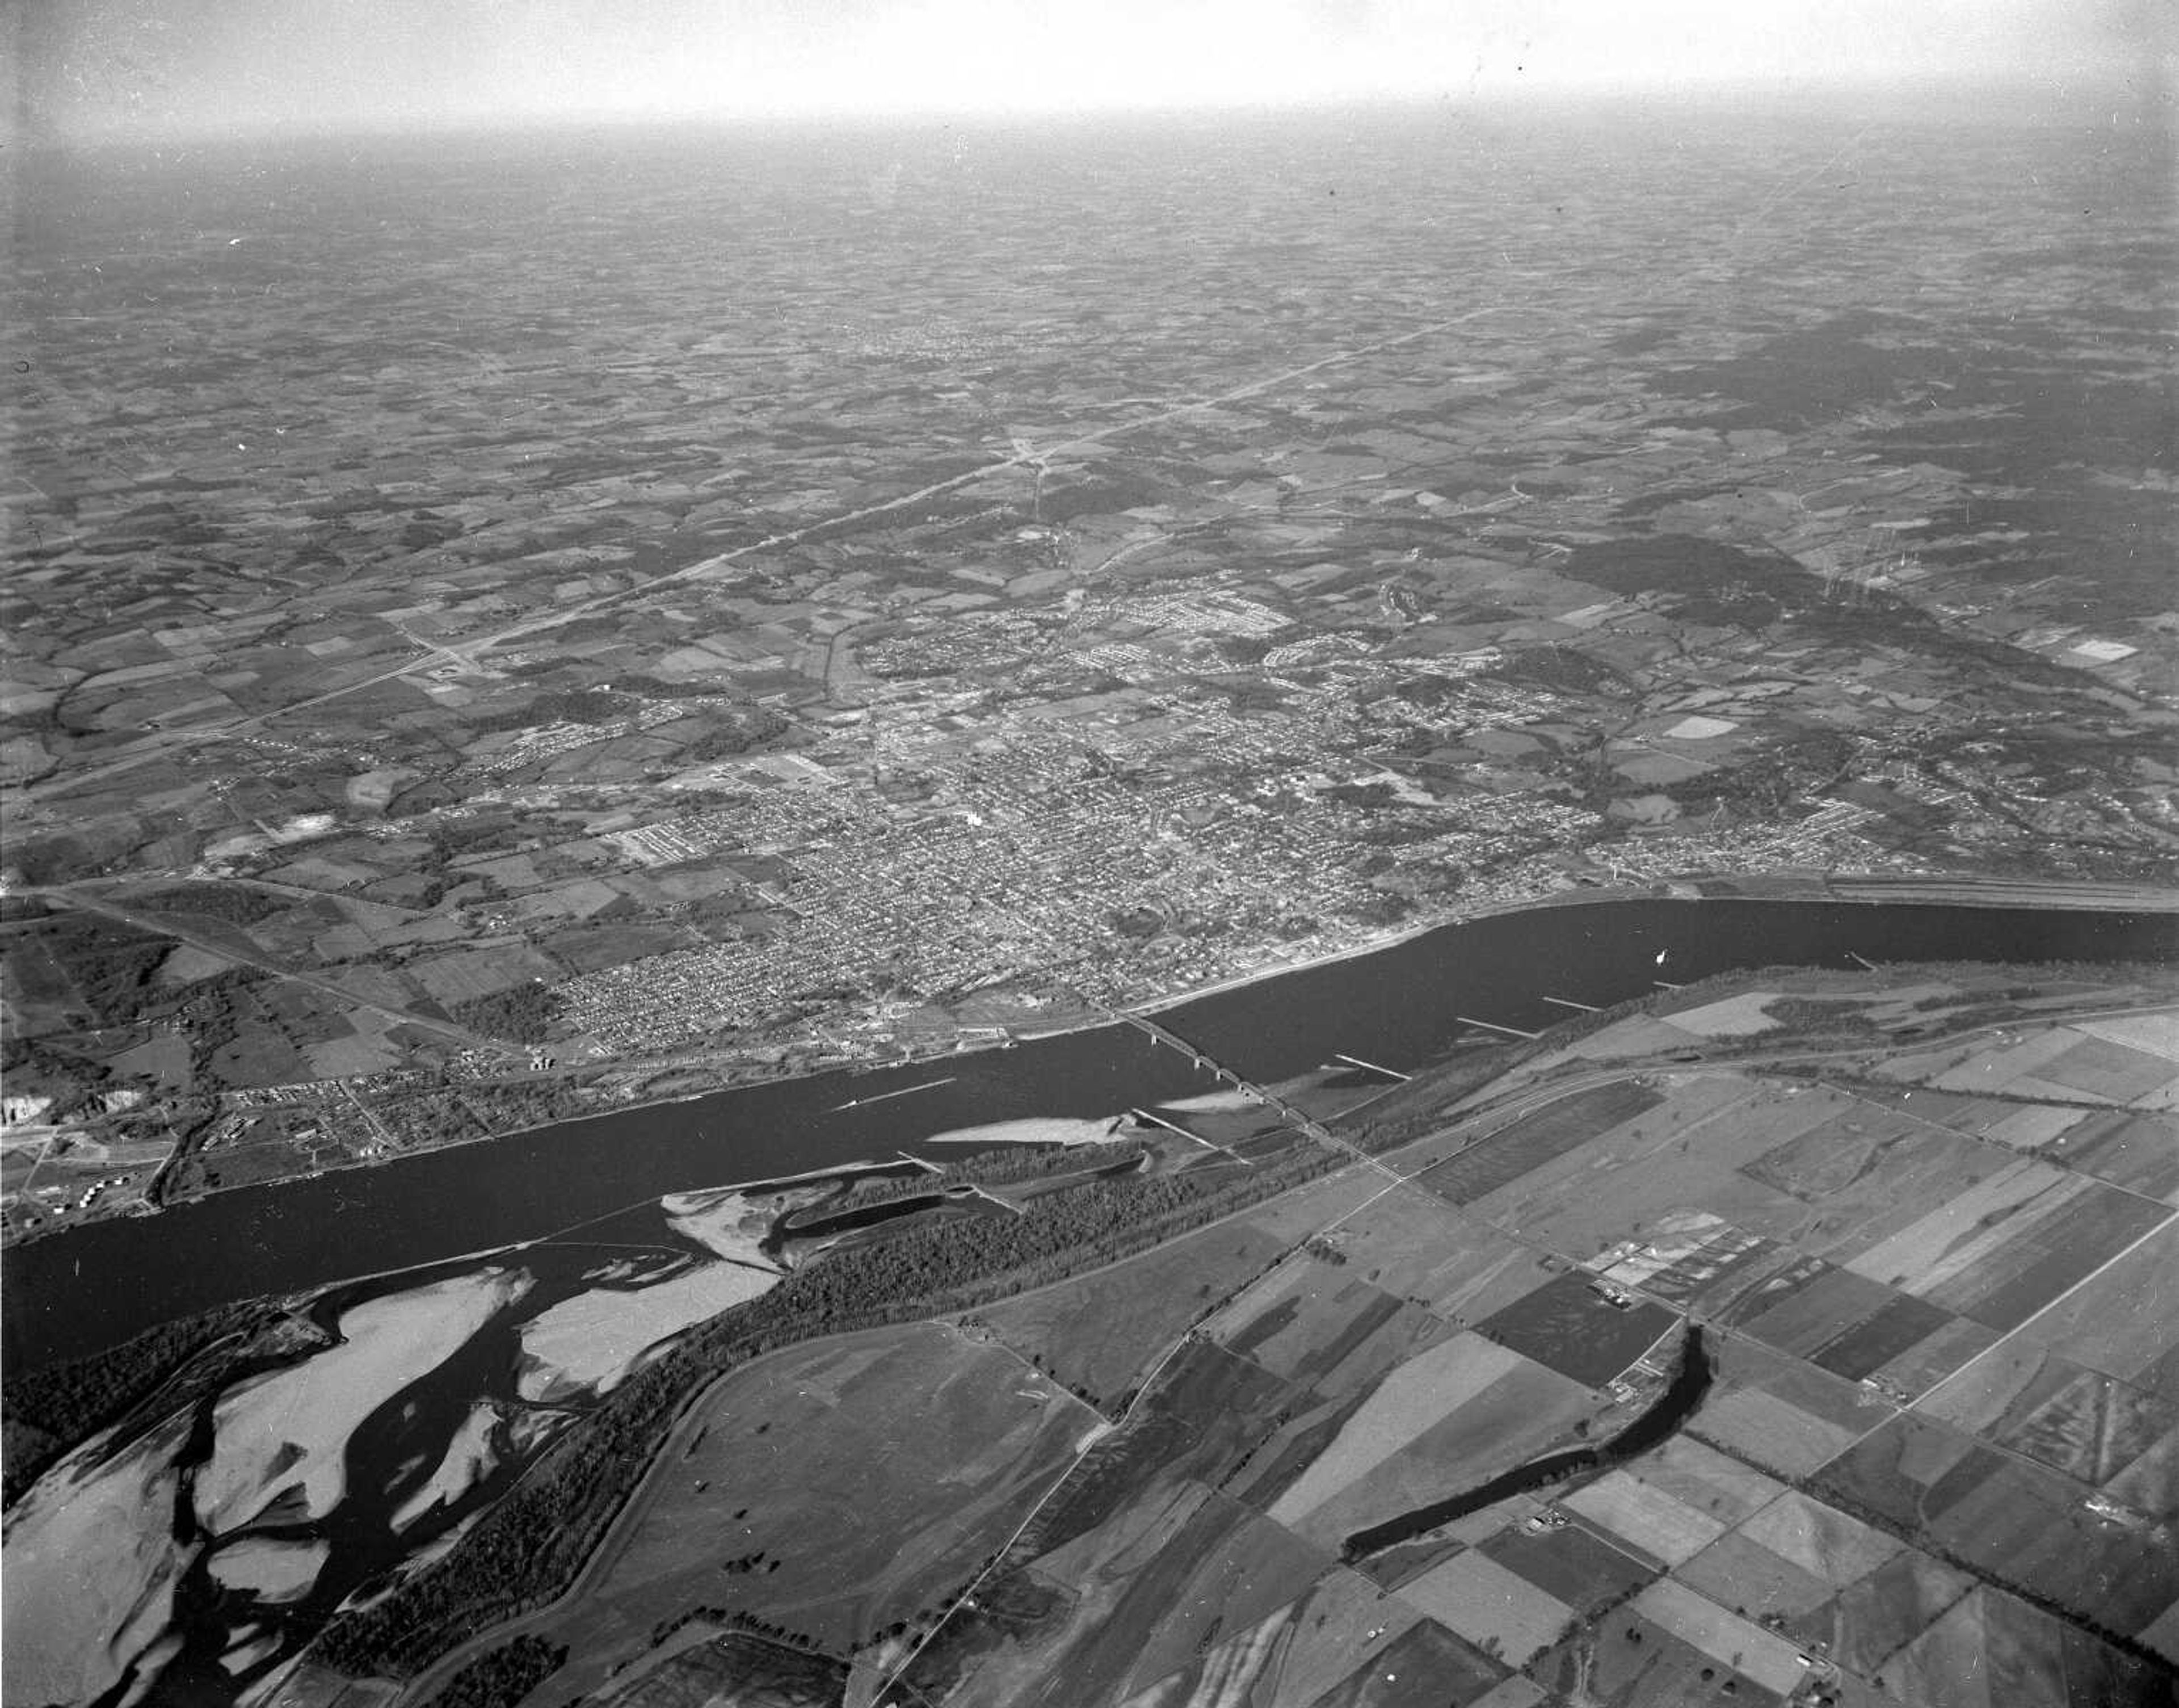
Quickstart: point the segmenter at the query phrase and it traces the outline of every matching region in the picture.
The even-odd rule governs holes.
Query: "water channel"
[[[495,1141],[274,1186],[238,1189],[145,1218],[118,1220],[11,1249],[3,1259],[7,1353],[18,1370],[97,1350],[163,1320],[247,1296],[299,1291],[547,1238],[678,1191],[908,1156],[959,1154],[934,1134],[1035,1115],[1100,1118],[1212,1089],[1210,1076],[1132,1027],[1113,1026],[897,1068],[833,1073],[566,1123]],[[1466,1032],[1457,1015],[1536,1030],[1567,1017],[1547,997],[1601,1006],[1733,969],[1777,964],[1846,967],[1869,961],[2169,961],[2179,949],[2179,915],[1972,907],[1729,900],[1635,900],[1542,908],[1442,927],[1383,950],[1264,980],[1188,1002],[1160,1016],[1171,1029],[1251,1079],[1271,1082],[1311,1070],[1338,1052],[1402,1070],[1438,1057]],[[951,1077],[910,1097],[880,1095]]]

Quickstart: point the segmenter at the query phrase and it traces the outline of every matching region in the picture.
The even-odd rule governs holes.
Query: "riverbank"
[[[959,1153],[932,1136],[1027,1118],[1102,1119],[1218,1090],[1207,1068],[1128,1024],[1106,1024],[958,1057],[948,1083],[902,1098],[883,1094],[930,1078],[927,1064],[776,1080],[661,1106],[634,1106],[375,1166],[215,1194],[151,1217],[102,1222],[6,1252],[8,1351],[27,1369],[115,1344],[156,1322],[239,1299],[314,1289],[360,1271],[409,1270],[464,1253],[551,1238],[670,1193]],[[1386,934],[1398,939],[1178,995],[1159,1012],[1204,1056],[1257,1085],[1276,1085],[1342,1054],[1402,1072],[1446,1057],[1478,1021],[1540,1033],[1566,1019],[1565,1002],[1601,1008],[1651,993],[1659,978],[1690,985],[1712,975],[1770,965],[1847,967],[1867,961],[2117,964],[2179,958],[2179,908],[2118,914],[2069,906],[2001,909],[1858,901],[1660,898],[1580,890],[1547,904],[1498,908],[1468,920]]]

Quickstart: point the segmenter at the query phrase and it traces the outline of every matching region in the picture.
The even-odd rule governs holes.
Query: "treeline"
[[[429,1708],[511,1708],[565,1662],[569,1650],[526,1633],[494,1649],[460,1669],[432,1701]]]
[[[517,1042],[530,1044],[542,1042],[549,1035],[551,1025],[565,1005],[558,991],[552,986],[530,983],[453,1004],[447,1009],[450,1019],[471,1030]]]
[[[283,1316],[278,1308],[262,1300],[232,1304],[156,1326],[121,1343],[80,1359],[9,1376],[0,1387],[0,1407],[4,1407],[4,1502],[10,1504],[55,1460],[130,1410],[192,1359],[225,1337],[233,1337],[238,1359],[258,1332]],[[210,1360],[189,1383],[195,1392],[223,1381],[234,1359]]]
[[[467,728],[473,735],[558,723],[597,726],[618,722],[632,711],[635,703],[625,695],[602,689],[550,690],[520,707],[469,718]]]
[[[60,920],[38,935],[36,939],[63,969],[86,1004],[102,1023],[109,1026],[126,1024],[165,1000],[165,994],[152,988],[151,978],[174,946],[173,941],[125,925],[79,916]]]
[[[650,1462],[672,1421],[702,1382],[765,1353],[816,1337],[969,1309],[1139,1252],[1336,1167],[1337,1158],[1312,1145],[1260,1168],[1212,1179],[1181,1174],[1103,1181],[1031,1202],[1022,1214],[906,1226],[887,1240],[839,1248],[795,1272],[771,1290],[713,1319],[613,1392],[581,1428],[562,1438],[448,1557],[378,1602],[336,1622],[318,1640],[317,1658],[351,1675],[409,1675],[477,1631],[551,1601],[565,1589]]]
[[[245,927],[296,903],[291,898],[281,898],[246,886],[230,884],[189,883],[169,887],[132,899],[131,906],[146,912],[193,914]]]

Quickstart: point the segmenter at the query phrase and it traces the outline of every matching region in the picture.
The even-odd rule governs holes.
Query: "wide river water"
[[[9,1250],[3,1260],[7,1358],[17,1370],[100,1349],[160,1321],[244,1297],[297,1291],[554,1235],[666,1194],[898,1156],[960,1154],[932,1136],[967,1127],[1034,1116],[1103,1117],[1210,1089],[1209,1076],[1133,1027],[1114,1026],[871,1073],[837,1072],[569,1122],[497,1140],[276,1186],[238,1189],[148,1217],[112,1221]],[[1601,1006],[1726,970],[1771,964],[1851,966],[1856,955],[1874,961],[2170,961],[2179,950],[2179,915],[1854,903],[1639,900],[1545,907],[1443,927],[1375,953],[1285,974],[1191,1002],[1160,1016],[1175,1031],[1249,1079],[1272,1082],[1309,1071],[1338,1052],[1402,1070],[1441,1056],[1464,1031],[1457,1015],[1537,1030],[1567,1016],[1547,996]],[[928,1084],[912,1095],[873,1101],[884,1093]]]

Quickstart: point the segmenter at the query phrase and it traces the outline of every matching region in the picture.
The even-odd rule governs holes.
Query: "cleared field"
[[[1554,1276],[1540,1287],[1496,1312],[1477,1326],[1480,1332],[1569,1378],[1593,1388],[1610,1382],[1638,1358],[1677,1320],[1670,1310],[1645,1300],[1624,1310],[1606,1302],[1595,1289],[1594,1278],[1584,1271],[1569,1271]]]
[[[1803,1616],[1828,1601],[1835,1592],[1830,1584],[1757,1544],[1740,1531],[1720,1538],[1675,1571],[1674,1576],[1715,1602],[1748,1615]]]
[[[2179,1424],[2179,1407],[2052,1354],[2036,1365],[1989,1359],[1992,1381],[1947,1391],[1948,1405],[1926,1408],[1933,1414],[2097,1486],[2111,1480]]]
[[[1456,1325],[1472,1322],[1530,1291],[1547,1277],[1534,1251],[1469,1216],[1463,1216],[1414,1192],[1397,1192],[1377,1200],[1343,1224],[1332,1238],[1354,1273],[1395,1296],[1416,1299]]]
[[[2161,1114],[2115,1111],[2091,1115],[2049,1140],[2044,1153],[2116,1186],[2168,1202],[2179,1201],[2179,1118]]]
[[[1781,1696],[1798,1688],[1805,1676],[1796,1648],[1775,1634],[1731,1612],[1671,1578],[1653,1584],[1638,1594],[1632,1605],[1639,1613],[1716,1661]]]
[[[1334,1442],[1268,1511],[1272,1519],[1288,1524],[1307,1514],[1417,1438],[1466,1401],[1479,1394],[1523,1361],[1517,1352],[1492,1344],[1474,1332],[1464,1332],[1426,1350],[1389,1374],[1344,1426]]]
[[[1797,1491],[1787,1491],[1743,1523],[1737,1533],[1776,1556],[1839,1590],[1865,1578],[1902,1552],[1905,1546],[1885,1533]]]
[[[1343,1387],[1351,1378],[1369,1381],[1429,1342],[1450,1333],[1442,1322],[1419,1308],[1347,1275],[1345,1267],[1307,1257],[1291,1259],[1220,1315],[1206,1331],[1228,1348],[1298,1384]],[[1342,1370],[1351,1359],[1358,1368]],[[1397,1331],[1391,1326],[1405,1314]]]
[[[1583,1145],[1600,1134],[1656,1107],[1664,1101],[1658,1092],[1630,1080],[1594,1088],[1562,1099],[1491,1135],[1423,1173],[1419,1183],[1457,1206],[1471,1204]]]
[[[1573,1425],[1596,1410],[1594,1398],[1579,1386],[1523,1359],[1380,1461],[1308,1506],[1295,1505],[1293,1523],[1301,1533],[1329,1546],[1359,1530],[1457,1495],[1573,1440]]]
[[[1716,1540],[1727,1527],[1723,1523],[1690,1507],[1666,1492],[1638,1480],[1623,1470],[1617,1470],[1563,1498],[1561,1504],[1654,1560],[1671,1568],[1682,1563]]]
[[[1427,1652],[1402,1648],[1408,1634],[1428,1623],[1396,1601],[1382,1599],[1367,1581],[1351,1573],[1332,1572],[1287,1609],[1210,1648],[1190,1667],[1129,1699],[1126,1708],[1309,1708],[1320,1701],[1355,1700],[1351,1695],[1334,1695],[1364,1668],[1398,1672],[1407,1654],[1424,1661]],[[1088,1699],[1058,1679],[1042,1694],[994,1689],[991,1679],[979,1672],[954,1700],[963,1708],[1073,1707]],[[1445,1687],[1433,1705],[1474,1703],[1501,1675],[1499,1670],[1454,1648],[1443,1652],[1451,1663]],[[1410,1681],[1418,1676],[1417,1666],[1406,1667]]]
[[[1630,1607],[1575,1633],[1531,1663],[1529,1672],[1566,1702],[1609,1703],[1615,1708],[1690,1708],[1690,1705],[1727,1702],[1761,1705],[1776,1704],[1782,1699],[1745,1675],[1737,1675],[1699,1647]],[[1721,1688],[1729,1682],[1734,1688],[1730,1696]]]
[[[1825,1645],[1831,1656],[1848,1670],[1867,1675],[1918,1638],[1976,1586],[1976,1579],[1914,1549],[1902,1551],[1807,1615],[1788,1619],[1788,1632],[1806,1643]]]
[[[2179,1595],[2179,1558],[2151,1529],[2114,1524],[2084,1509],[2079,1485],[2045,1468],[2006,1455],[1933,1421],[1907,1414],[1893,1419],[1823,1470],[1815,1486],[1847,1502],[1880,1513],[1907,1531],[1922,1530],[1956,1558],[2127,1634],[2149,1624]]]
[[[1962,1317],[1948,1318],[1940,1328],[1878,1367],[1874,1374],[1908,1398],[1918,1396],[1956,1370],[1971,1362],[2001,1337],[1998,1331]]]
[[[1479,1551],[1583,1615],[1622,1597],[1655,1575],[1655,1571],[1579,1525],[1570,1524],[1534,1534],[1518,1526],[1507,1528],[1481,1545]]]
[[[1974,1402],[1956,1399],[1954,1390],[1974,1391],[1990,1385],[2016,1392],[2055,1350],[2076,1365],[2097,1370],[2154,1392],[2173,1379],[2165,1375],[2179,1343],[2179,1221],[2167,1222],[2073,1292],[2051,1304],[1931,1394],[1924,1407],[1937,1414],[1973,1415]]]
[[[1034,1563],[1035,1577],[1063,1591],[1063,1604],[1033,1634],[1046,1694],[1023,1700],[1115,1701],[1187,1668],[1221,1639],[1270,1620],[1303,1595],[1331,1565],[1330,1559],[1244,1507],[1188,1484],[1144,1503],[1155,1520],[1145,1529],[1129,1513]]]
[[[2057,1087],[2059,1095],[2073,1094],[2126,1105],[2146,1099],[2168,1085],[2179,1072],[2171,1059],[2106,1039],[2068,1032],[2076,1041],[2069,1049],[2012,1084],[2014,1090],[2032,1093],[2044,1086]]]
[[[593,1689],[615,1663],[645,1649],[653,1626],[700,1605],[741,1608],[837,1648],[857,1643],[966,1579],[1062,1469],[1093,1414],[1003,1349],[920,1323],[778,1354],[726,1379],[703,1402],[700,1434],[666,1466],[590,1590],[540,1634],[568,1645],[577,1657],[554,1690]],[[754,1562],[733,1573],[720,1570],[727,1560]]]
[[[1134,1259],[1020,1299],[984,1307],[975,1313],[978,1320],[1025,1355],[1034,1357],[1062,1381],[1109,1404],[1132,1389],[1147,1365],[1182,1332],[1271,1265],[1285,1248],[1285,1243],[1243,1222],[1209,1227]]]
[[[1311,1708],[1474,1708],[1504,1677],[1503,1670],[1441,1625],[1425,1620],[1408,1628],[1400,1637],[1316,1699]]]
[[[2016,1219],[2047,1212],[2047,1206],[2030,1207],[2037,1199],[2066,1195],[2083,1189],[2086,1184],[2045,1164],[2023,1157],[1957,1194],[1912,1224],[1848,1260],[1843,1267],[1870,1279],[1912,1292],[1924,1292],[1973,1262],[1977,1255],[2002,1238]]]
[[[2012,1598],[1983,1588],[1957,1600],[1942,1617],[1878,1669],[1876,1681],[1908,1702],[1953,1704],[2001,1708],[2017,1704],[2050,1708],[2164,1708],[2170,1703],[2170,1679]]]
[[[1805,1475],[1838,1453],[1883,1415],[1853,1385],[1811,1365],[1788,1359],[1750,1341],[1737,1337],[1714,1342],[1718,1369],[1715,1385],[1686,1427],[1688,1432],[1789,1478]]]
[[[2001,1331],[2016,1327],[2143,1235],[2173,1216],[2171,1207],[2076,1177],[2077,1184],[2064,1191],[2054,1190],[2023,1214],[2023,1224],[1990,1249],[1924,1293],[1931,1303]]]
[[[2083,1110],[2049,1105],[2000,1106],[2004,1113],[1980,1129],[1984,1137],[2022,1151],[2038,1151],[2072,1130],[2087,1118]]]
[[[1743,1173],[1820,1211],[1794,1243],[1842,1266],[2001,1173],[2023,1167],[2023,1160],[2000,1146],[1924,1124],[1911,1113],[1858,1101],[1842,1113],[1744,1166]]]
[[[1575,1611],[1477,1551],[1470,1550],[1449,1559],[1400,1589],[1400,1599],[1506,1663],[1517,1667],[1562,1637],[1577,1617]]]
[[[1784,1488],[1779,1481],[1687,1436],[1677,1436],[1626,1469],[1644,1483],[1726,1524],[1737,1524],[1769,1504]]]

